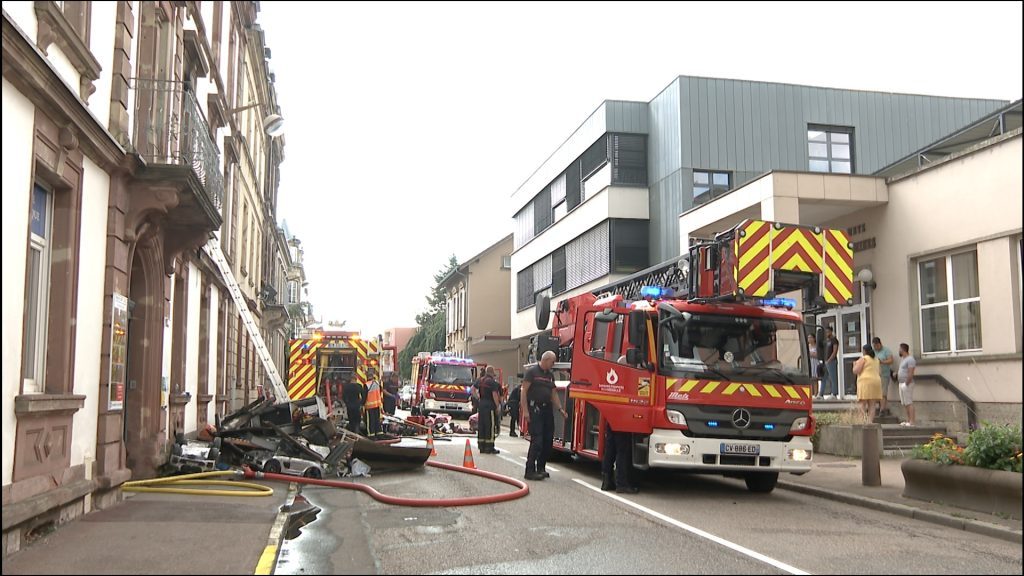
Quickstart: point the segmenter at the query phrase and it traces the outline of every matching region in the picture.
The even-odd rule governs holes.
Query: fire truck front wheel
[[[762,472],[760,473],[749,473],[744,477],[746,485],[749,491],[756,493],[768,493],[772,492],[776,485],[779,476],[778,472]]]

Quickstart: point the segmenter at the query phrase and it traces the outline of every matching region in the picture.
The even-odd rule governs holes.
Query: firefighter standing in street
[[[382,402],[381,389],[380,385],[377,381],[375,371],[369,370],[367,375],[366,398],[364,406],[366,416],[367,436],[373,436],[381,433],[381,414]]]
[[[394,416],[398,403],[399,385],[397,373],[391,372],[384,377],[383,394],[383,402],[384,412],[389,415]]]
[[[347,429],[352,432],[359,433],[360,429],[360,423],[362,419],[362,409],[366,396],[364,387],[350,376],[345,379],[342,388],[342,398],[347,410],[348,422]]]
[[[510,394],[507,403],[507,410],[510,418],[509,429],[510,430],[509,437],[518,437],[516,430],[520,415],[521,391],[521,384],[516,386],[514,390]]]
[[[526,407],[525,420],[530,436],[530,444],[526,466],[525,478],[529,480],[542,480],[550,476],[546,469],[546,462],[551,451],[554,434],[554,415],[553,411],[556,407],[564,417],[568,416],[557,395],[552,368],[557,357],[553,351],[545,351],[538,365],[532,367],[526,372],[521,390],[521,407]]]
[[[479,395],[478,430],[478,446],[481,453],[488,454],[498,454],[499,450],[495,448],[494,443],[499,418],[500,396],[500,386],[495,379],[495,370],[492,366],[488,366],[483,377],[478,381]]]
[[[606,422],[604,433],[604,449],[602,461],[602,483],[601,490],[606,491],[613,490],[620,493],[634,494],[638,492],[637,488],[631,485],[629,478],[629,470],[631,466],[631,434],[627,432],[619,432],[613,431],[610,425]]]

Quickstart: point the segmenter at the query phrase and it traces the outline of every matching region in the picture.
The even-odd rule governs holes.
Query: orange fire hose
[[[514,486],[518,490],[500,494],[454,498],[430,499],[399,497],[382,494],[369,485],[337,480],[318,479],[273,473],[257,472],[248,468],[244,469],[244,477],[251,479],[262,479],[357,490],[361,491],[378,501],[393,505],[415,507],[440,507],[480,505],[508,501],[524,497],[529,494],[529,487],[525,482],[496,473],[435,461],[426,461],[428,466],[475,475]]]

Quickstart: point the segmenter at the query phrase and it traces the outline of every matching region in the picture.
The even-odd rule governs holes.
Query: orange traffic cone
[[[438,456],[435,448],[431,430],[428,430],[427,443],[427,447],[431,449],[430,456]]]
[[[464,460],[463,467],[471,469],[476,469],[471,448],[470,441],[467,437],[466,444],[464,454]]]

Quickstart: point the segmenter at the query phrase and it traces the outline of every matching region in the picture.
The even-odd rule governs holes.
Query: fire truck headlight
[[[812,459],[812,450],[796,449],[789,449],[788,452],[789,460],[794,461],[808,461]]]
[[[805,417],[795,419],[790,429],[791,433],[801,432],[807,430],[810,422],[809,418]]]
[[[688,425],[684,415],[680,412],[675,410],[666,410],[666,416],[671,423],[684,426]]]
[[[690,451],[690,447],[688,444],[672,443],[655,443],[655,450],[657,453],[673,455],[687,455]]]

